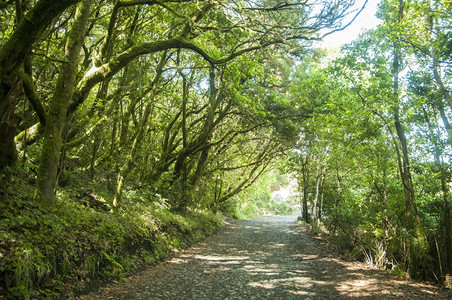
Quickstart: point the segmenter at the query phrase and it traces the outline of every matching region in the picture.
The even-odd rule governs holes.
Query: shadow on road
[[[296,216],[273,216],[250,220],[232,220],[216,235],[193,247],[176,254],[171,260],[162,263],[113,286],[108,287],[95,294],[88,295],[88,299],[311,299],[349,299],[353,298],[370,299],[448,299],[446,293],[431,285],[395,280],[385,271],[373,269],[361,263],[344,261],[334,256],[320,240],[315,238],[303,224],[296,223]]]

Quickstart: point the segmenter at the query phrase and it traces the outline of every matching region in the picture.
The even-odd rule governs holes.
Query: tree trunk
[[[435,164],[437,169],[435,171],[439,172],[440,181],[442,194],[443,208],[443,214],[442,219],[440,224],[440,228],[441,236],[443,236],[443,241],[445,245],[445,254],[446,260],[443,262],[445,265],[444,271],[445,269],[446,274],[452,274],[452,245],[449,204],[449,189],[447,181],[447,169],[442,161],[441,156],[443,154],[440,149],[442,147],[438,144],[438,140],[435,136],[435,130],[434,126],[430,120],[426,110],[424,108],[424,114],[425,120],[428,126],[429,130],[430,139],[434,147],[434,152]],[[434,124],[438,124],[438,120],[434,120]],[[439,260],[439,264],[443,264],[440,258]]]
[[[63,0],[59,1],[47,0],[40,0],[20,22],[12,35],[0,50],[0,141],[2,141],[0,148],[0,170],[7,165],[13,165],[17,159],[16,146],[14,142],[18,120],[14,113],[16,106],[18,97],[22,90],[22,79],[20,78],[19,71],[31,49],[34,43],[42,34],[44,30],[56,16],[59,16],[65,9],[81,0]]]
[[[107,96],[109,87],[110,79],[108,79],[102,83],[97,93],[96,98],[92,110],[91,116],[96,114],[99,119],[103,119],[103,114],[105,101]],[[93,179],[95,174],[95,165],[98,153],[100,149],[103,142],[102,138],[97,130],[94,134],[92,145],[91,159],[90,163],[89,172],[91,179]]]
[[[17,77],[15,81],[11,86],[8,93],[4,98],[4,103],[0,103],[0,139],[3,143],[0,143],[0,171],[6,166],[11,166],[16,162],[17,158],[17,153],[16,146],[14,140],[19,119],[14,113],[14,109],[17,103],[17,100],[21,93],[22,89],[22,81],[20,77]]]
[[[320,191],[323,184],[324,179],[324,175],[326,171],[326,162],[325,165],[319,159],[316,177],[316,186],[314,198],[313,213],[314,220],[317,225],[319,225],[321,212],[320,211],[320,206],[321,206],[319,201]]]
[[[200,133],[198,137],[190,143],[184,145],[183,149],[178,156],[174,169],[173,174],[173,181],[179,178],[181,174],[186,158],[192,155],[208,146],[208,141],[209,141],[216,123],[221,117],[220,115],[215,122],[215,116],[216,110],[223,97],[219,95],[215,80],[216,80],[215,70],[211,67],[209,80],[210,88],[209,101],[209,105],[207,109],[207,115]],[[182,127],[184,139],[186,140],[186,129]]]
[[[441,166],[441,188],[443,192],[443,217],[444,233],[446,249],[446,274],[452,275],[452,233],[450,216],[449,201],[449,189],[444,168],[445,167]],[[433,64],[434,68],[435,78],[444,97],[450,106],[452,102],[450,95],[442,82],[440,75],[440,70],[438,61],[434,57],[434,62]],[[438,108],[444,125],[446,129],[448,134],[448,138],[449,146],[452,147],[452,127],[448,119],[443,106],[441,102]]]
[[[308,162],[309,160],[307,156],[302,162],[302,181],[303,189],[302,210],[302,216],[305,222],[309,224],[309,220],[308,201],[307,202],[308,195]]]
[[[156,88],[160,80],[161,76],[163,72],[163,68],[167,61],[167,53],[165,50],[157,67],[156,74],[154,79],[151,85],[152,89],[151,93],[136,134],[133,142],[132,147],[127,158],[126,162],[119,172],[115,194],[113,201],[113,207],[117,208],[120,200],[122,196],[122,191],[125,181],[132,170],[136,157],[139,148],[149,121],[150,116],[154,107],[154,102],[156,94]]]
[[[406,226],[410,236],[409,241],[410,247],[409,272],[411,278],[421,278],[421,272],[425,272],[425,256],[427,244],[423,233],[420,218],[418,213],[411,173],[406,136],[403,126],[400,119],[399,110],[399,80],[400,44],[398,40],[394,42],[393,73],[394,120],[397,136],[401,146],[402,155],[401,156],[401,164],[399,161],[399,166],[401,179],[404,190],[405,210],[407,224]],[[403,0],[399,0],[398,15],[398,24],[402,21],[404,13],[404,6],[405,4]]]
[[[74,23],[68,37],[65,49],[67,61],[62,64],[57,82],[56,88],[49,107],[48,117],[44,131],[44,137],[37,179],[37,184],[36,199],[43,204],[47,206],[53,205],[56,198],[57,174],[58,165],[62,141],[63,128],[65,127],[68,104],[72,96],[75,78],[79,63],[79,55],[85,35],[85,30],[90,10],[91,0],[84,0],[78,5]]]
[[[201,152],[198,162],[196,170],[191,180],[191,184],[193,189],[197,186],[203,175],[204,169],[205,166],[208,159],[208,157],[211,146],[206,146]]]
[[[316,221],[317,215],[318,206],[318,202],[320,187],[320,183],[322,174],[322,170],[323,168],[319,158],[317,166],[316,179],[315,189],[314,200],[312,211],[314,221]]]
[[[449,92],[449,91],[444,84],[441,74],[441,66],[437,58],[437,50],[432,46],[432,71],[435,82],[444,99],[452,110],[452,97]],[[448,135],[448,141],[450,146],[452,147],[452,127],[445,113],[444,108],[442,101],[437,105],[442,119]],[[434,30],[434,24],[433,13],[430,13],[429,22],[429,28],[433,36]],[[431,44],[433,45],[435,44],[433,38],[432,39]]]
[[[188,186],[188,166],[187,159],[190,154],[190,151],[182,151],[177,160],[175,165],[174,172],[174,179],[181,177],[180,185],[176,185],[180,190],[177,191],[178,197],[176,197],[175,210],[180,211],[185,211],[191,201],[191,197],[189,191],[193,188]],[[182,149],[187,149],[188,145],[187,115],[187,103],[189,94],[189,90],[191,85],[191,79],[189,82],[186,77],[181,70],[178,71],[179,75],[182,79],[182,106],[181,110],[182,114],[182,122],[181,126],[182,134]],[[180,67],[180,50],[177,53],[177,66]]]
[[[317,219],[317,223],[319,226],[322,218],[322,214],[324,201],[324,187],[326,175],[327,168],[325,165],[325,169],[324,172],[322,176],[321,183],[321,189],[320,200],[318,204]]]
[[[443,194],[443,218],[444,242],[446,250],[446,266],[445,270],[447,275],[452,275],[452,234],[450,214],[449,201],[449,188],[446,182],[446,176],[445,171],[443,167],[441,167],[441,186]]]
[[[445,269],[445,274],[452,275],[452,234],[449,204],[449,187],[448,185],[446,171],[440,158],[440,154],[437,149],[435,156],[436,163],[439,167],[443,204],[442,229],[444,238],[446,263]],[[452,98],[441,77],[441,67],[437,57],[437,49],[433,45],[432,47],[432,73],[437,86],[447,104],[452,108]],[[444,109],[444,105],[441,101],[436,107],[439,111],[442,120],[448,135],[448,143],[451,148],[452,146],[452,128]],[[435,44],[433,39],[435,30],[435,21],[438,22],[434,17],[433,11],[436,8],[432,7],[431,8],[429,19],[429,28],[432,40],[431,45]]]

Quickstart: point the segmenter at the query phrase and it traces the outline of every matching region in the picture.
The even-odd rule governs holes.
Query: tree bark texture
[[[161,77],[163,72],[163,68],[167,61],[167,53],[165,52],[162,57],[157,68],[155,77],[151,85],[152,86],[152,90],[137,132],[134,138],[133,144],[128,156],[125,164],[118,175],[118,179],[115,194],[113,201],[113,207],[118,207],[120,200],[122,196],[122,191],[125,181],[132,170],[134,162],[146,129],[154,106],[154,102],[156,95],[156,89]]]
[[[73,24],[66,43],[65,52],[67,61],[62,63],[56,87],[49,108],[47,120],[44,132],[44,138],[42,148],[37,180],[37,184],[36,199],[44,205],[49,206],[53,205],[56,199],[57,173],[61,147],[62,145],[62,135],[66,122],[67,109],[69,102],[72,97],[75,80],[75,76],[79,65],[79,55],[85,35],[85,30],[90,10],[91,0],[83,0],[78,6]]]
[[[14,140],[18,123],[18,119],[14,114],[18,98],[22,89],[22,80],[20,74],[20,70],[32,46],[55,17],[59,16],[63,11],[81,0],[63,0],[59,1],[47,0],[40,0],[36,4],[25,17],[23,17],[12,35],[0,50],[0,140],[3,141],[0,147],[0,169],[8,165],[14,164],[17,158],[16,147]]]
[[[309,224],[309,220],[308,199],[308,170],[309,156],[304,159],[302,157],[302,186],[303,190],[302,207],[302,216],[305,222]]]

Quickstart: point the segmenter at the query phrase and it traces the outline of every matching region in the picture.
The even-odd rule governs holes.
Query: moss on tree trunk
[[[0,148],[0,168],[14,164],[17,158],[16,150],[16,146],[14,142],[18,120],[14,113],[18,98],[22,90],[22,82],[19,71],[29,53],[32,46],[52,20],[59,15],[70,6],[81,0],[63,0],[59,1],[47,0],[40,0],[21,21],[12,35],[4,45],[0,49],[0,141],[2,141]]]
[[[78,5],[74,23],[69,34],[65,49],[67,62],[62,63],[55,91],[50,104],[46,126],[44,132],[44,137],[38,173],[37,184],[36,199],[45,205],[52,205],[55,201],[55,194],[57,183],[57,173],[60,153],[62,142],[62,136],[63,130],[66,124],[66,115],[69,102],[72,97],[76,73],[79,65],[78,60],[85,33],[85,29],[89,14],[91,0],[84,0]]]

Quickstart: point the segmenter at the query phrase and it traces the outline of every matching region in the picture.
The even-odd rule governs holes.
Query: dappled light
[[[452,0],[114,0],[0,0],[0,298],[45,299],[75,297],[113,281],[99,299],[228,299],[373,298],[445,298],[440,286],[452,290],[452,226],[451,207],[452,181]],[[124,280],[140,270],[145,270],[129,287]]]
[[[415,295],[432,299],[441,298],[440,290],[429,286],[430,290],[426,292],[420,284],[394,280],[386,273],[361,263],[343,261],[328,250],[322,241],[312,236],[306,226],[296,222],[296,216],[261,217],[256,220],[240,220],[230,221],[229,225],[217,236],[212,237],[190,249],[182,251],[168,261],[158,265],[155,269],[141,273],[137,277],[140,287],[129,292],[114,294],[119,299],[137,299],[151,295],[156,299],[298,299],[302,297],[325,298],[389,298]]]

